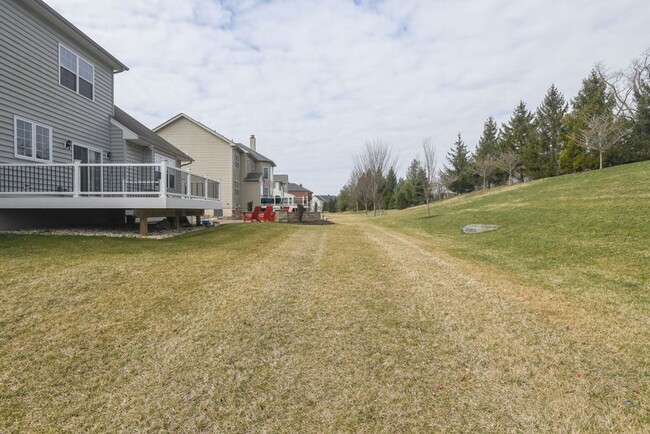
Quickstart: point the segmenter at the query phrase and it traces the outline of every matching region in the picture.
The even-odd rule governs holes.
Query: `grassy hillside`
[[[650,161],[601,170],[545,179],[523,184],[475,193],[437,203],[431,206],[431,217],[427,218],[426,206],[394,212],[375,220],[377,224],[429,239],[433,247],[447,251],[452,255],[505,270],[520,279],[541,284],[556,291],[593,298],[598,293],[606,294],[608,299],[632,304],[647,311],[650,291],[649,283],[650,271]],[[470,235],[461,233],[462,226],[473,223],[496,224],[501,227],[497,231]]]

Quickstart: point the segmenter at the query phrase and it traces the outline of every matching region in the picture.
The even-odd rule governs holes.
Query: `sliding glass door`
[[[81,192],[97,192],[101,191],[102,175],[102,167],[81,167]],[[73,155],[74,160],[79,160],[84,164],[102,164],[102,152],[97,150],[74,144]]]

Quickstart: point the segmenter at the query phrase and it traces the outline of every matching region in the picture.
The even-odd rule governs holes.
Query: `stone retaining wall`
[[[276,221],[280,223],[299,223],[299,217],[297,212],[289,212],[285,210],[276,210]],[[303,216],[302,223],[313,223],[321,221],[321,212],[312,212],[304,211]]]

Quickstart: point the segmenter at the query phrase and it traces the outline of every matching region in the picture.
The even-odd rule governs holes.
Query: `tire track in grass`
[[[370,240],[380,247],[407,279],[407,284],[417,288],[422,303],[435,303],[446,315],[446,334],[464,348],[471,388],[472,419],[494,420],[495,425],[480,427],[494,429],[501,423],[521,429],[602,430],[614,427],[635,430],[643,426],[644,413],[647,419],[647,403],[638,395],[647,389],[647,378],[635,363],[643,363],[623,350],[618,353],[602,351],[602,341],[611,342],[612,348],[620,349],[615,342],[605,338],[609,328],[604,324],[593,325],[589,319],[577,322],[578,330],[571,328],[569,312],[561,312],[560,319],[550,318],[548,310],[540,310],[530,300],[534,295],[523,301],[518,291],[540,292],[535,288],[512,288],[514,284],[502,278],[497,279],[463,263],[422,248],[415,239],[365,223],[355,222],[354,226],[367,233]],[[627,408],[626,400],[635,399],[637,407]],[[600,335],[589,339],[588,332],[598,331]],[[619,366],[621,356],[629,366]],[[637,375],[629,375],[632,367],[637,369]],[[554,303],[547,301],[547,307]]]

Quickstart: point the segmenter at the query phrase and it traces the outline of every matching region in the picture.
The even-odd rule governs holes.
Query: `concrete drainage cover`
[[[480,233],[488,231],[492,231],[498,229],[498,225],[493,225],[475,224],[471,224],[462,228],[462,231],[467,234],[473,234]]]

